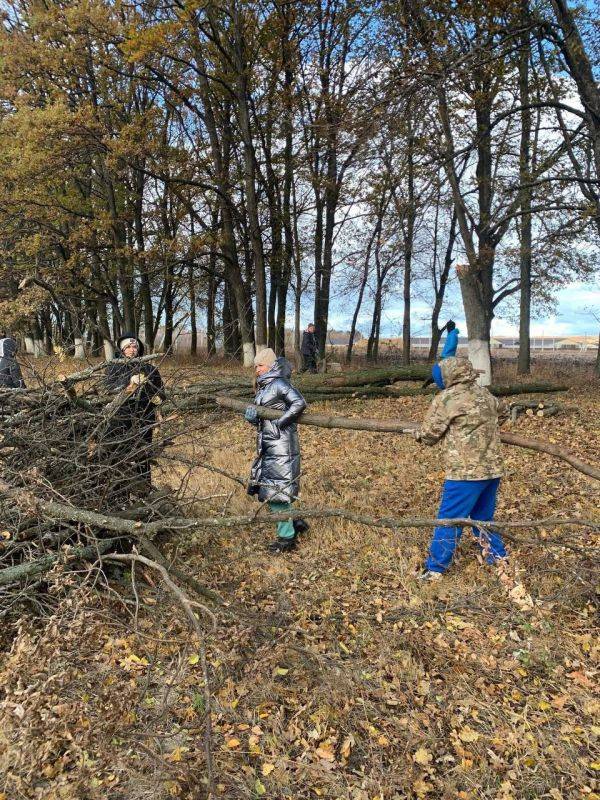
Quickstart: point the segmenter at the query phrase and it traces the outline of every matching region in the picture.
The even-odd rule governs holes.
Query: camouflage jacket
[[[477,376],[468,360],[451,357],[440,362],[445,389],[435,397],[420,429],[415,432],[415,439],[427,445],[433,445],[442,440],[445,454],[447,480],[482,480],[500,477],[502,473],[501,445],[498,424],[498,401],[488,390],[476,384]]]

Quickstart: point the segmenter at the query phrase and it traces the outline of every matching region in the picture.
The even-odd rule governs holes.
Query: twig
[[[158,563],[138,554],[119,554],[115,553],[104,556],[105,560],[134,563],[138,561],[148,567],[157,571],[165,584],[183,608],[186,615],[198,638],[201,664],[204,682],[205,713],[206,717],[205,728],[205,753],[207,764],[207,773],[209,789],[209,798],[216,794],[212,753],[211,700],[208,670],[206,658],[206,654],[202,629],[192,607],[192,603],[182,591],[171,579],[166,568]],[[216,625],[215,617],[203,606],[204,611],[208,612]]]

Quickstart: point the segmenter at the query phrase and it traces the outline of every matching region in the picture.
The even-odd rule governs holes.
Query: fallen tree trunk
[[[422,381],[431,376],[431,366],[422,365],[418,366],[387,368],[378,368],[340,373],[333,373],[322,375],[312,375],[302,374],[294,380],[299,389],[308,389],[311,387],[338,386],[388,385],[397,381]]]
[[[327,375],[300,375],[296,377],[294,382],[298,389],[304,393],[334,391],[342,387],[356,388],[363,386],[389,386],[397,382],[414,381],[423,381],[431,376],[431,366],[424,365],[418,366],[389,368],[385,369],[379,368]],[[558,385],[541,382],[532,382],[524,384],[493,385],[492,392],[498,396],[514,394],[565,391],[570,387],[563,385]]]
[[[327,386],[302,390],[304,397],[311,402],[317,402],[341,399],[348,399],[355,396],[372,398],[381,397],[401,397],[430,396],[435,394],[438,390],[434,388],[413,387],[394,384],[386,386],[363,386],[331,387]],[[496,397],[537,393],[553,393],[567,391],[567,386],[541,383],[534,384],[492,385],[486,388]]]
[[[394,384],[390,386],[374,385],[331,386],[323,385],[305,386],[299,383],[295,385],[310,403],[316,403],[360,397],[374,398],[379,397],[425,397],[434,395],[438,390],[434,387],[424,389],[419,386],[403,386]],[[251,399],[254,393],[249,386],[244,388],[236,386],[232,391],[225,387],[207,396],[207,390],[201,383],[184,389],[176,394],[171,402],[172,407],[180,410],[199,408],[210,404],[210,397],[225,391],[228,397],[235,397],[241,400],[245,398]],[[497,384],[488,387],[491,393],[497,397],[507,397],[511,395],[565,392],[569,387],[546,383],[530,383],[520,384],[516,383],[507,385]]]
[[[431,396],[436,393],[437,389],[398,385],[369,385],[335,386],[325,385],[305,386],[297,384],[298,388],[309,403],[325,402],[355,398],[365,398]],[[213,405],[212,392],[208,395],[201,385],[195,385],[179,392],[165,404],[165,409],[188,410],[208,409]],[[497,397],[536,393],[552,393],[566,391],[567,386],[540,383],[534,384],[493,385],[487,388]],[[230,396],[250,402],[253,396],[252,388],[235,387],[235,390],[223,389]]]
[[[404,420],[336,417],[338,416],[305,413],[298,419],[299,423],[318,427],[396,433],[410,433],[420,426],[416,423]],[[586,463],[573,454],[563,448],[549,442],[531,439],[514,434],[501,431],[500,435],[503,443],[549,454],[568,463],[577,470],[596,480],[600,480],[600,467]],[[243,401],[217,395],[216,402],[222,407],[244,412],[249,405]],[[270,419],[276,419],[282,416],[282,412],[257,406],[253,406],[261,418]]]

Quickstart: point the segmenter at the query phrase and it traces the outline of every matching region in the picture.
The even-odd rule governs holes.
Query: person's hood
[[[13,359],[16,355],[18,347],[17,341],[12,338],[9,337],[0,339],[0,357],[5,358]]]
[[[292,371],[292,365],[285,357],[279,357],[265,374],[257,378],[257,384],[261,386],[277,378],[282,378],[288,381],[291,377]]]
[[[137,341],[138,345],[138,357],[142,357],[144,354],[144,344],[134,333],[126,332],[119,337],[116,342],[117,351],[117,355],[122,356],[121,345],[124,340],[133,338]]]
[[[473,367],[468,359],[462,358],[450,357],[435,365],[434,370],[439,367],[439,372],[443,385],[439,388],[447,388],[459,384],[473,384],[477,382],[478,376]],[[434,375],[434,379],[439,387],[439,384]]]

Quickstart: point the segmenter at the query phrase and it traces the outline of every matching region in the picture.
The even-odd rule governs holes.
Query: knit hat
[[[254,366],[259,366],[260,365],[270,367],[275,363],[277,357],[274,351],[270,348],[264,348],[257,353],[254,359]]]
[[[135,344],[137,347],[137,356],[144,356],[144,346],[141,340],[132,333],[126,331],[116,340],[117,349],[122,353],[124,348],[130,345]]]

